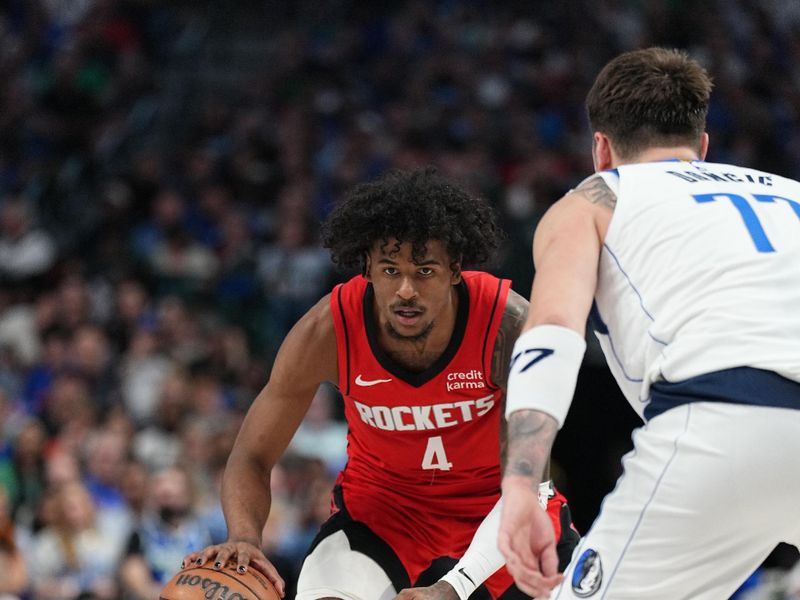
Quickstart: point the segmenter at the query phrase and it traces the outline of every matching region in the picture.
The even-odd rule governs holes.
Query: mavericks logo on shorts
[[[582,554],[577,561],[574,568],[572,579],[572,588],[576,596],[583,598],[591,596],[599,590],[602,582],[602,566],[599,554],[594,549],[587,549]]]

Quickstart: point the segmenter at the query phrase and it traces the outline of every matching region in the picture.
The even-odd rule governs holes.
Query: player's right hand
[[[558,571],[558,558],[556,550],[556,541],[552,523],[546,511],[541,508],[537,493],[526,477],[506,476],[503,481],[503,505],[498,542],[498,547],[506,559],[506,567],[515,580],[519,589],[536,598],[548,598],[551,590],[564,578]]]
[[[224,543],[209,546],[198,552],[194,552],[185,556],[181,564],[181,569],[202,565],[212,561],[214,569],[220,569],[229,562],[235,562],[237,566],[237,572],[245,573],[250,564],[267,577],[277,590],[282,598],[285,593],[285,583],[277,570],[258,547],[251,542],[230,540]]]
[[[454,588],[448,583],[444,581],[439,581],[429,587],[408,588],[401,591],[393,600],[459,600],[459,597]]]

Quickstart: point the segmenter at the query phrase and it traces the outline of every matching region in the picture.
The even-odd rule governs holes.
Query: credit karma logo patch
[[[478,369],[473,369],[468,371],[451,372],[447,374],[445,385],[447,391],[453,391],[475,389],[485,389],[486,385],[483,372]]]

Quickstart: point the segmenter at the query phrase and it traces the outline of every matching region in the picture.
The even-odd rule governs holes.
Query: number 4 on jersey
[[[452,463],[448,461],[443,444],[441,436],[434,436],[429,438],[422,462],[422,468],[426,470],[438,469],[447,471],[452,468]]]

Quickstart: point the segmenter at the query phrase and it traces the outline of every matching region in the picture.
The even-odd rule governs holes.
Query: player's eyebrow
[[[427,260],[416,262],[413,263],[418,266],[440,265],[441,263],[440,261],[433,259],[429,259]]]
[[[442,265],[442,262],[432,258],[418,262],[416,260],[413,264],[417,266]],[[387,256],[384,256],[377,260],[378,264],[383,264],[396,265],[399,263],[392,259]]]

